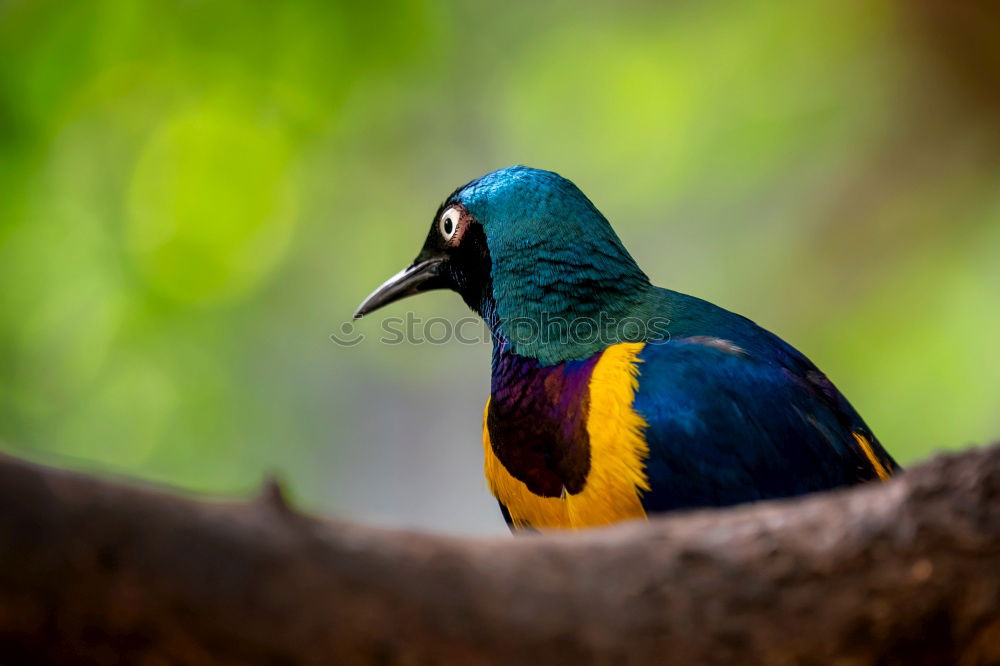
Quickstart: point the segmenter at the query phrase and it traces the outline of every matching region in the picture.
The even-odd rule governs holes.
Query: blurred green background
[[[901,463],[1000,437],[1000,47],[991,32],[998,18],[976,3],[739,0],[734,2],[486,3],[410,0],[365,3],[178,0],[0,0],[0,448],[71,467],[124,473],[207,493],[243,493],[276,469],[305,508],[362,520],[464,533],[505,530],[481,477],[480,413],[488,391],[488,346],[460,344],[340,347],[329,341],[363,296],[414,257],[438,203],[456,186],[491,169],[518,163],[556,170],[574,180],[601,208],[656,283],[703,297],[755,319],[802,349],[838,384]],[[439,292],[392,307],[385,315],[465,316],[457,296]],[[359,327],[377,337],[378,316]]]

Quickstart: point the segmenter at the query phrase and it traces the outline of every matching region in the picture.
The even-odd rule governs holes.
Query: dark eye
[[[439,220],[439,230],[441,234],[446,241],[450,241],[454,236],[457,229],[459,218],[459,211],[454,208],[448,208],[441,216]]]

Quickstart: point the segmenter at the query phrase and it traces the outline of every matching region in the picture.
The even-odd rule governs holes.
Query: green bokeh
[[[147,283],[178,302],[206,303],[239,296],[268,276],[284,256],[295,220],[295,202],[289,181],[290,150],[287,142],[273,123],[255,121],[240,114],[241,109],[227,111],[207,105],[170,118],[152,134],[136,162],[129,195],[126,246]]]
[[[655,281],[740,311],[782,335],[814,359],[847,394],[889,449],[903,462],[1000,436],[1000,209],[998,124],[920,31],[907,3],[878,2],[570,3],[470,4],[437,0],[389,0],[377,3],[108,0],[0,2],[0,444],[6,450],[74,466],[119,472],[212,493],[247,492],[268,470],[279,470],[305,505],[363,519],[466,531],[503,529],[480,479],[479,423],[488,384],[488,349],[479,345],[337,346],[330,340],[363,295],[414,256],[439,201],[456,186],[491,169],[519,162],[554,169],[575,180],[605,212]],[[465,313],[457,298],[436,293],[386,312],[457,318]],[[378,337],[374,318],[360,330]]]

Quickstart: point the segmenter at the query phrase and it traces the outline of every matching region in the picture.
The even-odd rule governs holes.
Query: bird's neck
[[[586,359],[614,344],[648,339],[650,333],[644,305],[652,288],[646,276],[634,263],[612,262],[595,266],[591,253],[586,263],[573,261],[571,256],[547,256],[541,261],[524,261],[517,258],[494,264],[493,278],[476,308],[493,333],[494,344],[520,356],[536,359],[544,366],[568,361]]]

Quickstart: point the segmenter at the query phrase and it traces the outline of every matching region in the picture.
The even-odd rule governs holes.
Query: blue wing
[[[719,506],[757,500],[792,496],[886,477],[898,468],[843,396],[806,358],[778,339],[757,328],[769,338],[744,347],[720,338],[697,336],[647,344],[639,356],[639,387],[632,406],[648,423],[646,438],[649,448],[647,473],[652,489],[642,497],[647,513],[702,506]]]

